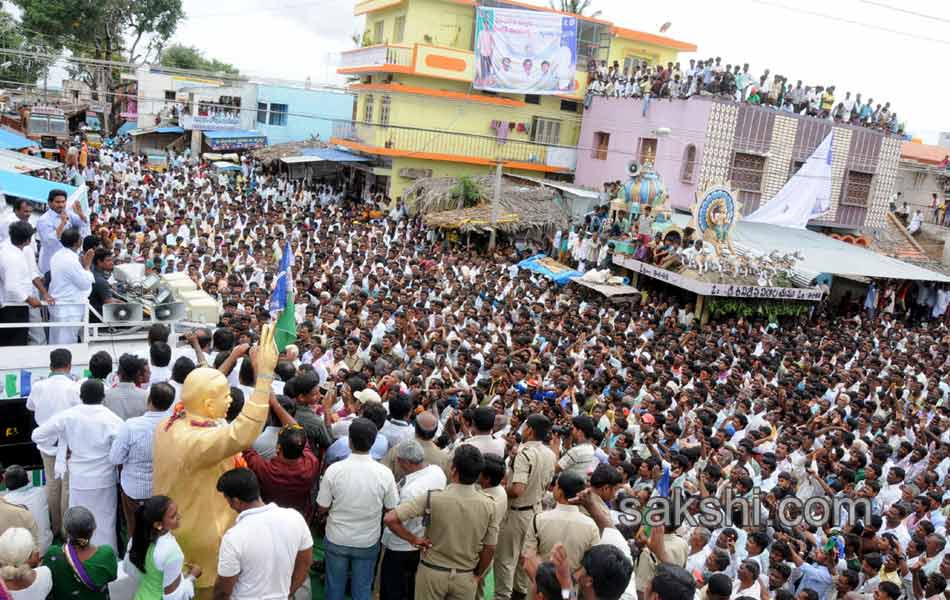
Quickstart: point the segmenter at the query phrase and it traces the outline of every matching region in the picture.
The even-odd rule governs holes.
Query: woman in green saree
[[[52,573],[53,585],[52,600],[104,600],[108,598],[108,584],[117,578],[117,558],[114,550],[110,545],[95,546],[90,543],[96,525],[94,515],[84,507],[74,506],[64,514],[63,524],[67,541],[62,545],[54,545],[50,547],[43,561]]]

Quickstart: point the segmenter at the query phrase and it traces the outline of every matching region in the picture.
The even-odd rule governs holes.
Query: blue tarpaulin
[[[584,274],[566,266],[543,254],[539,254],[519,262],[517,266],[542,275],[552,280],[559,285],[566,285],[572,278],[581,276]]]
[[[137,123],[129,121],[122,124],[117,131],[117,135],[126,135],[137,128]]]
[[[68,196],[68,205],[71,206],[77,199],[81,204],[83,210],[88,216],[89,212],[87,188],[80,188],[51,181],[45,179],[7,171],[0,171],[0,192],[9,197],[23,198],[39,204],[47,204],[49,192],[54,189],[64,190]]]
[[[0,129],[0,149],[17,150],[28,147],[40,145],[34,141],[15,133],[8,131],[4,129]]]

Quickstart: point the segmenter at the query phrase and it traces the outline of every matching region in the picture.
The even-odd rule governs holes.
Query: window
[[[607,159],[610,136],[610,134],[605,132],[594,132],[594,146],[592,150],[592,158],[596,160],[605,160]]]
[[[373,118],[374,100],[374,96],[370,94],[366,95],[364,105],[364,116],[363,120],[367,123],[372,123]]]
[[[657,151],[657,138],[640,138],[638,155],[640,164],[651,163],[651,164],[655,162]]]
[[[405,33],[405,28],[406,20],[405,16],[396,17],[394,30],[393,41],[398,43],[403,41]]]
[[[382,125],[388,125],[390,118],[390,112],[391,96],[383,96],[380,103],[379,122]]]
[[[530,95],[525,95],[525,103],[539,105],[541,101],[539,95],[532,95],[528,94]]]
[[[765,162],[765,157],[752,154],[740,153],[735,153],[732,169],[731,180],[734,186],[740,190],[753,191],[757,192],[761,191]]]
[[[847,179],[842,202],[844,205],[866,207],[869,199],[872,181],[872,174],[854,171],[849,171],[847,175]]]
[[[381,20],[374,23],[374,30],[372,44],[379,44],[383,43],[384,31],[384,21]]]
[[[288,105],[282,104],[271,103],[268,121],[269,125],[278,126],[287,126],[287,121]]]
[[[267,103],[258,102],[257,107],[257,122],[263,124],[267,124],[268,107]]]
[[[78,103],[79,99],[79,91],[77,90],[71,90],[72,98],[74,103]]]
[[[690,183],[694,181],[694,177],[696,164],[696,155],[697,153],[695,144],[688,144],[684,150],[682,166],[681,167],[681,180]]]
[[[579,108],[579,103],[574,101],[562,100],[560,104],[560,110],[568,112],[578,112]]]
[[[559,145],[560,141],[560,131],[561,121],[557,120],[534,117],[533,120],[531,136],[532,141],[543,144]]]
[[[176,92],[173,90],[165,90],[164,93],[164,99],[167,101],[175,101],[176,99]]]
[[[606,60],[610,44],[611,36],[607,25],[584,20],[577,20],[577,68],[581,71],[588,71],[588,60],[599,61]]]

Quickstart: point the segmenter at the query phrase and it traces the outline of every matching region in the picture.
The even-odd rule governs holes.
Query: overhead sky
[[[950,79],[946,75],[946,57],[950,55],[950,7],[945,0],[720,0],[716,2],[673,0],[633,3],[629,0],[594,0],[592,8],[602,10],[604,18],[626,27],[656,33],[665,21],[673,23],[666,35],[697,44],[701,58],[721,56],[724,63],[749,62],[751,71],[759,75],[766,68],[808,85],[836,85],[838,98],[848,91],[872,97],[876,103],[889,100],[901,119],[907,123],[908,131],[934,144],[939,131],[950,131],[950,118],[942,112],[950,89]],[[354,0],[233,0],[227,3],[212,3],[205,0],[183,0],[188,18],[180,26],[173,40],[203,49],[208,56],[234,64],[247,74],[303,81],[343,83],[334,71],[341,50],[353,48],[352,33],[362,30],[362,20],[352,15]],[[684,65],[692,55],[682,54]],[[527,0],[542,6],[542,0]]]

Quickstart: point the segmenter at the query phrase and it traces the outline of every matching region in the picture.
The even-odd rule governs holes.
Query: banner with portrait
[[[551,12],[479,7],[476,14],[476,38],[475,43],[476,65],[474,88],[496,92],[543,95],[570,94],[576,90],[577,34],[577,21],[575,17]]]

